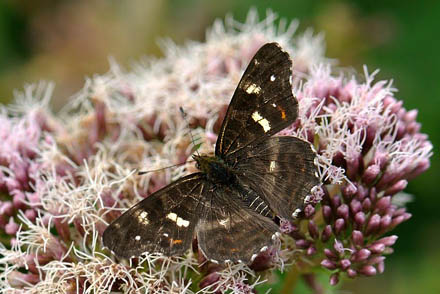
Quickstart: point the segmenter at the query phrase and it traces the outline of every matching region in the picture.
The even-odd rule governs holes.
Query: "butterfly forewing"
[[[251,262],[252,255],[258,253],[260,249],[272,244],[272,237],[278,230],[278,228],[272,219],[265,217],[246,207],[242,202],[236,201],[232,201],[229,199],[243,199],[244,195],[239,191],[244,189],[237,189],[233,187],[225,185],[216,185],[210,193],[206,193],[207,201],[207,205],[203,208],[200,221],[197,227],[197,234],[199,247],[207,258],[221,262],[228,260],[235,262],[240,261],[247,263]]]
[[[310,190],[320,182],[316,175],[317,169],[314,163],[315,157],[315,153],[312,149],[310,143],[303,141],[295,137],[285,136],[269,138],[258,145],[251,148],[245,148],[237,159],[236,172],[241,186],[249,186],[253,189],[268,203],[270,207],[277,215],[290,220],[293,220],[292,214],[298,209],[303,209],[305,197],[310,194]]]
[[[259,50],[249,64],[233,96],[222,125],[216,145],[215,156],[195,156],[200,172],[182,178],[151,195],[130,209],[108,227],[104,232],[103,243],[121,257],[137,256],[145,252],[160,252],[169,256],[183,253],[189,248],[195,232],[197,236],[199,247],[207,258],[221,262],[228,260],[248,263],[261,248],[271,245],[273,234],[278,231],[278,226],[271,220],[275,215],[292,220],[292,213],[303,207],[305,198],[319,181],[315,176],[316,168],[314,164],[315,154],[312,150],[309,143],[293,137],[270,137],[295,122],[298,112],[298,105],[291,88],[292,64],[288,54],[275,43],[268,43]]]
[[[200,198],[204,188],[205,182],[201,173],[196,173],[182,178],[149,196],[131,208],[120,217],[110,224],[104,233],[103,238],[104,245],[113,251],[118,256],[127,258],[133,256],[137,256],[145,252],[160,252],[169,256],[177,254],[182,254],[190,247],[194,233],[194,229],[199,218]]]
[[[293,96],[291,83],[292,73],[292,62],[287,52],[283,51],[277,43],[268,43],[261,48],[252,59],[236,89],[229,106],[218,137],[216,147],[216,155],[225,159],[234,157],[237,152],[249,145],[254,146],[293,123],[297,117],[298,108],[296,100]]]

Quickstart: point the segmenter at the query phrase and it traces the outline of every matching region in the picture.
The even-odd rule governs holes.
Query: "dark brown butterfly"
[[[193,156],[200,171],[181,178],[149,196],[131,208],[107,227],[103,236],[104,245],[111,249],[119,257],[137,256],[145,252],[159,252],[169,256],[183,254],[190,246],[196,234],[200,250],[208,259],[220,262],[228,261],[249,263],[261,249],[271,245],[279,228],[274,221],[274,216],[292,220],[303,207],[305,198],[313,187],[319,183],[316,173],[317,169],[314,164],[315,154],[310,144],[297,138],[288,136],[272,137],[276,133],[290,125],[296,120],[298,113],[298,102],[292,94],[292,63],[288,54],[276,43],[269,43],[261,47],[249,64],[233,96],[225,117],[216,143],[215,156]]]

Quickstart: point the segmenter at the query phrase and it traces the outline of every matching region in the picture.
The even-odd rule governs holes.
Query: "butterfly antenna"
[[[163,170],[174,167],[178,166],[183,165],[190,162],[194,162],[196,160],[190,160],[188,161],[187,161],[173,165],[168,166],[157,169],[144,171],[140,171],[139,170],[138,175],[143,175],[151,172],[155,172]]]
[[[190,128],[189,127],[189,122],[187,118],[187,114],[182,107],[179,107],[180,113],[181,111],[182,116],[186,123],[188,127],[189,131],[189,132],[193,146],[194,147],[197,154],[197,155],[201,156],[200,155],[198,151],[199,147],[200,147],[201,143],[200,144],[196,144],[196,141],[193,136]]]

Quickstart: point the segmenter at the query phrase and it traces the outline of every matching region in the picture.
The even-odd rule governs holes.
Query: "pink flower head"
[[[308,31],[301,35],[295,34],[297,23],[278,28],[274,26],[275,15],[271,12],[262,22],[252,10],[243,25],[229,18],[225,24],[218,22],[208,31],[206,43],[191,43],[182,48],[170,42],[164,43],[165,57],[139,66],[132,72],[124,72],[114,63],[108,73],[88,79],[75,98],[55,116],[47,106],[52,92],[52,85],[27,86],[16,98],[16,103],[0,110],[0,193],[7,195],[0,203],[0,229],[7,237],[8,246],[0,245],[0,287],[11,293],[52,293],[61,291],[95,293],[121,292],[176,293],[254,293],[257,286],[265,282],[263,272],[295,268],[311,288],[319,289],[312,272],[321,268],[328,270],[330,285],[336,285],[342,277],[373,276],[385,270],[385,254],[390,254],[398,236],[388,233],[411,216],[402,204],[402,193],[409,181],[429,167],[432,146],[426,135],[421,133],[416,110],[406,110],[388,81],[377,81],[365,70],[366,82],[344,74],[335,75],[331,60],[324,56],[323,38]],[[251,265],[236,263],[217,264],[204,258],[194,240],[193,249],[182,256],[165,257],[154,251],[122,262],[102,245],[101,237],[106,226],[129,207],[177,178],[193,171],[194,167],[189,160],[195,147],[188,133],[190,128],[201,153],[213,152],[215,140],[233,92],[245,67],[258,48],[266,42],[278,42],[294,59],[293,92],[299,101],[299,117],[295,123],[278,134],[296,136],[310,142],[316,148],[321,185],[312,189],[305,200],[304,210],[298,213],[295,222],[280,220],[281,236],[273,235],[275,245],[256,254]],[[138,169],[158,169],[186,161],[185,165],[142,175],[137,174]],[[180,107],[186,110],[188,124],[181,116]]]

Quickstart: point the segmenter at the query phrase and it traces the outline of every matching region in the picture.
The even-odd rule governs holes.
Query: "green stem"
[[[303,279],[308,286],[313,290],[313,294],[321,294],[323,293],[323,289],[321,285],[316,281],[316,275],[313,273],[307,273],[302,275]]]
[[[292,267],[290,271],[287,274],[284,280],[283,286],[281,292],[281,294],[292,294],[297,284],[300,277],[300,273],[297,267]]]

